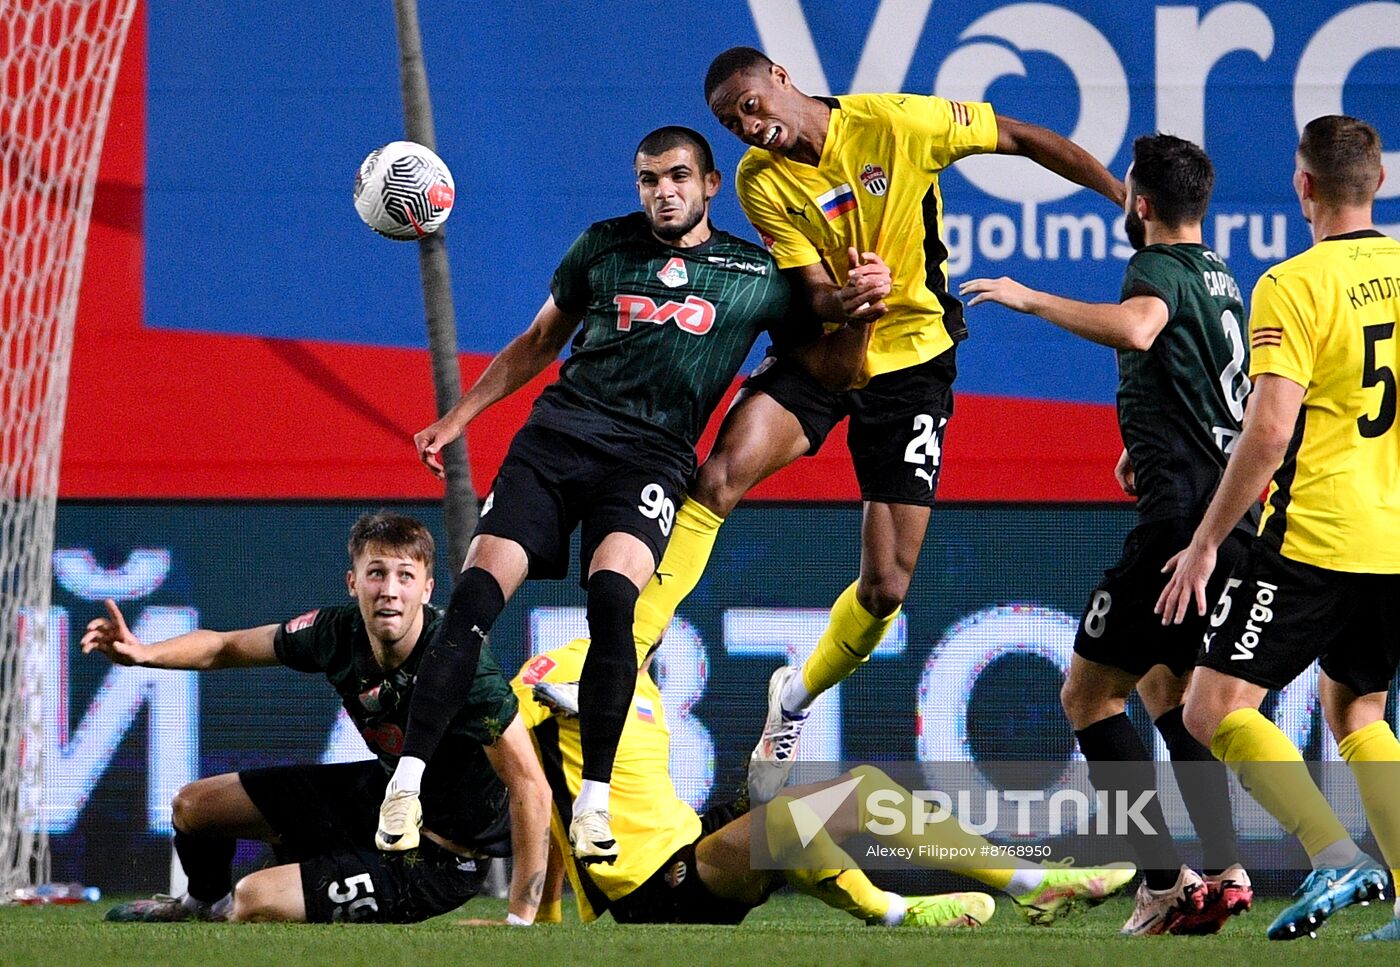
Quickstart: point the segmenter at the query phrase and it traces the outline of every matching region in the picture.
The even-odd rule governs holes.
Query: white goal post
[[[0,3],[0,269],[0,535],[0,901],[16,888],[49,879],[47,839],[42,820],[42,739],[39,674],[49,634],[55,508],[73,329],[100,155],[118,68],[137,0],[5,0]]]

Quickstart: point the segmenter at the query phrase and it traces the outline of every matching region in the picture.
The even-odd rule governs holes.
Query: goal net
[[[136,0],[3,0],[0,4],[0,280],[0,564],[0,900],[18,886],[48,879],[47,841],[42,822],[42,736],[39,674],[49,633],[55,507],[73,328],[99,159],[119,62]]]

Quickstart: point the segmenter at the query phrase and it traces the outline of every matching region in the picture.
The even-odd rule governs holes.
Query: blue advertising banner
[[[448,227],[463,351],[491,354],[524,327],[546,295],[550,273],[570,241],[590,223],[637,207],[630,166],[633,147],[645,132],[664,123],[690,124],[712,139],[727,178],[743,147],[711,118],[700,91],[709,59],[732,44],[760,46],[810,94],[896,90],[991,102],[999,113],[1043,124],[1073,138],[1121,176],[1136,135],[1162,129],[1205,145],[1219,171],[1205,238],[1230,263],[1247,293],[1266,266],[1310,244],[1290,184],[1297,133],[1311,117],[1344,111],[1373,121],[1388,144],[1400,145],[1395,99],[1400,66],[1400,3],[1299,0],[1188,5],[1082,0],[1077,3],[903,0],[721,0],[674,22],[675,12],[641,0],[613,0],[605,4],[422,4],[422,25],[435,102],[438,149],[457,177],[458,203]],[[349,202],[354,170],[367,151],[402,134],[391,6],[330,3],[202,5],[153,0],[149,3],[145,293],[146,324],[156,328],[412,347],[424,345],[414,247],[392,245],[360,225]],[[1032,285],[1087,299],[1116,300],[1128,244],[1112,205],[1020,158],[972,158],[953,166],[944,182],[949,273],[955,278],[1009,274]],[[959,353],[960,388],[965,392],[1044,400],[1108,403],[1115,378],[1108,354],[1039,322],[988,306],[970,313],[973,337]],[[728,186],[714,208],[717,225],[753,237]],[[1377,222],[1400,226],[1400,177],[1381,188]],[[1400,146],[1387,153],[1388,168],[1400,171]]]
[[[170,801],[180,786],[202,776],[270,764],[361,759],[370,755],[323,678],[276,667],[196,673],[120,668],[79,651],[80,633],[108,596],[119,601],[136,636],[150,643],[200,626],[224,630],[284,621],[317,607],[346,600],[344,538],[358,513],[378,507],[343,504],[66,503],[61,509],[55,554],[55,584],[44,673],[44,820],[53,843],[55,877],[118,890],[163,890],[169,861]],[[983,763],[1035,760],[1070,765],[1078,754],[1058,698],[1081,608],[1104,567],[1115,560],[1132,517],[1127,508],[960,506],[940,507],[904,612],[866,666],[822,697],[803,733],[804,762]],[[762,723],[767,678],[780,663],[805,660],[824,627],[830,603],[855,575],[859,514],[852,507],[770,505],[737,511],[723,530],[703,583],[684,603],[661,648],[658,675],[672,738],[672,771],[680,795],[698,807],[731,796]],[[490,645],[512,673],[532,654],[586,633],[582,593],[574,582],[528,582],[495,626]],[[1310,758],[1337,762],[1336,746],[1322,736],[1315,667],[1264,707]],[[1235,797],[1243,836],[1278,838],[1277,828],[1242,795]],[[1159,761],[1168,756],[1136,701],[1131,712]],[[440,506],[400,505],[441,533]],[[435,601],[446,602],[450,574],[439,565]],[[1169,810],[1177,835],[1191,836],[1180,808]],[[240,862],[258,862],[263,848],[247,843]],[[1365,827],[1358,808],[1343,815],[1360,833]]]

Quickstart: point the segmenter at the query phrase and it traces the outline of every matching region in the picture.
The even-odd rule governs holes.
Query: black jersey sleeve
[[[1153,296],[1163,301],[1167,307],[1169,319],[1176,317],[1180,302],[1180,294],[1177,283],[1181,267],[1169,256],[1155,251],[1140,251],[1131,258],[1126,269],[1119,302],[1138,296]]]
[[[344,624],[343,606],[317,609],[287,621],[278,627],[274,639],[274,650],[277,658],[283,665],[301,672],[320,672],[326,669],[333,649],[336,635],[340,633],[340,625]]]
[[[566,252],[556,269],[551,281],[550,290],[555,304],[566,313],[581,314],[587,311],[590,302],[591,292],[589,274],[589,261],[599,246],[598,237],[600,230],[597,226],[592,226],[578,237]]]
[[[771,272],[771,287],[764,304],[764,317],[761,328],[767,331],[775,350],[786,351],[813,341],[823,333],[820,321],[793,300],[789,280],[774,266]]]

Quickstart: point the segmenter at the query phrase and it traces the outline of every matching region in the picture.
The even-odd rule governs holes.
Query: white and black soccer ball
[[[441,227],[451,213],[455,197],[454,180],[448,167],[431,149],[412,141],[394,141],[370,152],[360,166],[356,176],[353,195],[355,207],[362,220],[379,234],[398,240],[416,240],[431,234]]]

